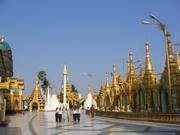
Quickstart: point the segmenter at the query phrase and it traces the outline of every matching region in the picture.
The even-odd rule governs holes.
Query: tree
[[[40,71],[38,74],[38,78],[42,83],[46,78],[46,72],[44,71]]]
[[[78,92],[74,84],[72,84],[71,87],[72,92]]]
[[[38,78],[41,82],[41,88],[42,88],[45,93],[49,85],[49,81],[47,79],[47,75],[45,71],[40,71],[38,74]]]

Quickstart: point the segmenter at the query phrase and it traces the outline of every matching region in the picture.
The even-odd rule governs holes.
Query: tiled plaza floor
[[[55,120],[54,116],[54,112],[37,113],[33,112],[28,112],[23,115],[24,114],[18,114],[11,116],[9,116],[10,123],[9,123],[8,127],[0,127],[0,135],[54,135],[180,135],[180,125],[172,124],[155,123],[149,122],[136,121],[124,120],[108,118],[101,117],[97,117],[91,118],[90,116],[83,114],[81,114],[81,122],[79,123],[73,123],[71,120],[70,122],[64,121],[60,123],[56,123]]]

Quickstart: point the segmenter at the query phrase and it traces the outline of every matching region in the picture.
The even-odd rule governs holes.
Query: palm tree
[[[39,71],[38,75],[38,79],[41,81],[41,87],[44,92],[46,92],[47,89],[49,85],[49,81],[47,79],[47,75],[45,71]]]
[[[38,75],[38,79],[42,82],[46,79],[46,75],[47,75],[45,71],[39,71]]]

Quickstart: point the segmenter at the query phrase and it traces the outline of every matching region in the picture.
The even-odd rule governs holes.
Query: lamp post
[[[67,84],[67,76],[68,74],[66,65],[64,65],[63,77],[64,81],[62,82],[64,82],[63,87],[63,93],[64,91],[63,95],[64,93],[63,98],[63,102],[64,108],[70,109],[69,108],[69,106],[68,106],[66,97],[67,87],[66,88]]]
[[[172,97],[171,82],[171,77],[170,70],[169,59],[168,44],[168,39],[167,37],[169,33],[165,24],[160,21],[155,15],[151,14],[149,17],[155,21],[157,23],[152,23],[148,21],[143,21],[142,24],[154,24],[158,26],[163,33],[165,38],[166,52],[167,67],[168,79],[168,87],[169,91],[167,92],[169,92],[168,96],[169,108],[169,112],[172,113]]]

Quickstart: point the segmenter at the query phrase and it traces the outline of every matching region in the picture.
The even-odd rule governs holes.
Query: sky
[[[13,56],[14,77],[18,77],[25,80],[25,87],[24,94],[28,96],[34,88],[34,84],[37,77],[38,72],[42,70],[46,71],[48,80],[53,88],[60,92],[61,83],[63,78],[63,65],[67,64],[69,79],[78,89],[83,95],[87,94],[87,90],[88,82],[87,77],[83,74],[84,72],[92,74],[92,87],[98,92],[100,88],[101,80],[105,85],[105,72],[112,72],[113,63],[117,65],[117,73],[126,76],[127,60],[130,48],[132,48],[134,57],[134,61],[138,60],[145,61],[145,50],[144,46],[145,42],[149,42],[150,48],[150,52],[155,72],[158,73],[162,72],[164,66],[165,52],[165,42],[162,32],[154,25],[144,25],[140,23],[144,20],[153,21],[148,17],[151,13],[156,15],[161,21],[167,25],[171,34],[172,44],[180,41],[180,0],[0,0],[0,35],[4,36],[6,41],[10,44],[12,50]],[[174,50],[179,51],[179,47],[174,47]]]

